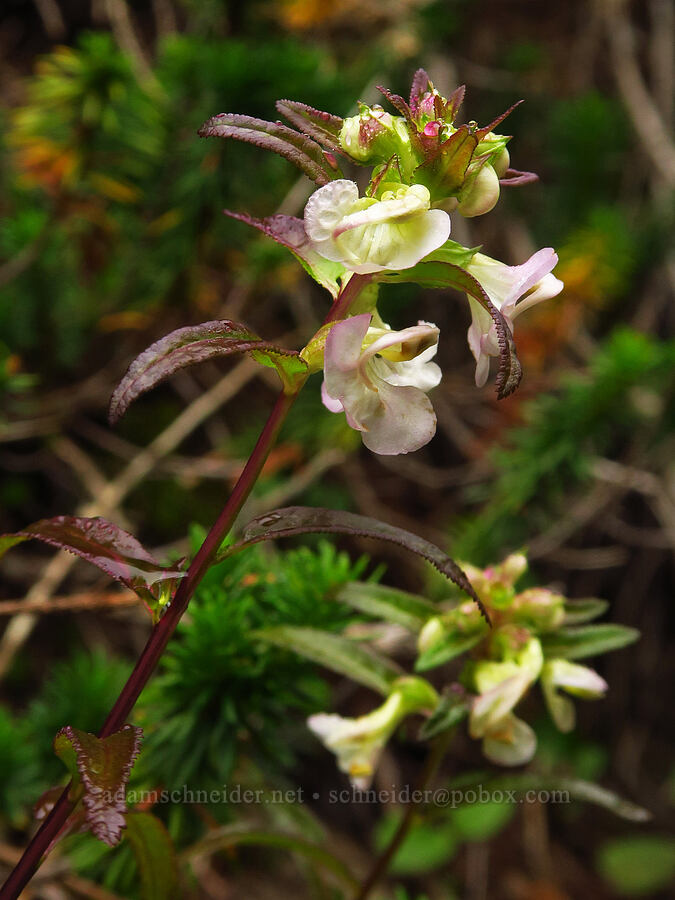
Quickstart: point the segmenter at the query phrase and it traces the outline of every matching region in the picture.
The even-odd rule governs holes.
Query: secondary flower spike
[[[325,258],[342,263],[349,270],[359,274],[367,274],[385,270],[397,270],[409,268],[445,243],[450,235],[450,218],[446,212],[430,208],[430,194],[426,187],[416,184],[410,186],[396,185],[396,189],[383,192],[380,199],[369,197],[360,198],[357,184],[345,179],[339,179],[317,190],[307,202],[304,215],[305,230],[316,251]]]
[[[374,452],[386,455],[395,455],[420,449],[433,437],[436,429],[436,417],[426,393],[441,381],[441,369],[430,360],[436,354],[439,331],[435,325],[423,322],[400,331],[370,327],[372,316],[368,313],[346,319],[333,326],[326,340],[322,394],[323,403],[332,413],[345,412],[349,426],[361,432],[363,443]]]

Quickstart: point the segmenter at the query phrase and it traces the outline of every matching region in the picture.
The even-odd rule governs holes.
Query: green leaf
[[[600,850],[597,856],[597,866],[600,873],[612,886],[618,895],[630,897],[646,896],[667,889],[675,877],[675,838],[656,835],[636,835],[616,838],[606,843]]]
[[[651,814],[645,809],[621,797],[614,792],[592,782],[577,778],[561,777],[553,775],[541,775],[524,773],[516,775],[507,775],[487,780],[481,775],[481,784],[488,792],[505,791],[513,791],[520,795],[530,790],[543,791],[560,795],[568,794],[570,799],[587,802],[604,808],[621,818],[636,822],[645,822],[651,818]]]
[[[435,644],[420,655],[415,664],[415,671],[422,672],[441,665],[453,659],[476,646],[485,636],[482,630],[477,633],[466,634],[458,631],[450,632]]]
[[[457,585],[475,601],[484,617],[489,623],[489,616],[465,574],[455,561],[435,545],[412,533],[375,519],[340,510],[297,506],[278,509],[252,520],[244,527],[242,540],[230,547],[224,552],[225,556],[232,555],[247,546],[263,541],[309,533],[339,533],[372,538],[387,541],[415,553],[430,562],[444,575]]]
[[[564,625],[575,625],[589,621],[599,617],[605,613],[609,606],[608,602],[604,600],[595,598],[586,598],[577,600],[566,600],[564,607],[565,616],[564,621]]]
[[[366,686],[383,695],[388,697],[393,684],[403,673],[397,666],[387,659],[345,637],[328,633],[317,629],[291,626],[279,626],[259,630],[254,634],[264,641],[295,652],[323,666],[348,677]]]
[[[497,835],[515,814],[515,805],[511,803],[488,801],[468,803],[452,810],[451,819],[462,839],[468,841],[486,841]],[[469,792],[465,791],[465,795]]]
[[[179,888],[177,859],[174,845],[164,824],[155,816],[146,812],[129,811],[127,815],[125,836],[131,845],[138,865],[141,881],[141,892],[142,900],[170,900],[177,897]]]
[[[419,632],[427,620],[437,612],[435,605],[422,597],[383,585],[358,582],[352,582],[343,586],[337,594],[336,599],[370,616],[398,624],[415,632]]]
[[[418,820],[414,822],[394,856],[391,863],[390,870],[393,874],[402,876],[426,873],[449,863],[455,855],[459,842],[458,836],[453,824],[447,821],[426,822]],[[401,819],[401,813],[397,811],[385,814],[378,824],[375,831],[375,844],[377,852],[383,852],[392,839]]]
[[[209,831],[206,837],[186,850],[181,856],[187,860],[210,854],[215,851],[245,844],[278,848],[301,854],[318,866],[331,872],[351,891],[358,889],[359,883],[341,860],[323,848],[302,838],[292,834],[267,831],[260,829],[237,826],[227,826]]]
[[[560,657],[570,659],[579,659],[604,653],[613,650],[620,649],[637,641],[640,636],[639,630],[618,624],[601,624],[568,628],[548,635],[542,635],[541,639],[544,655],[548,658]]]
[[[109,846],[114,846],[120,841],[125,824],[126,806],[126,787],[134,762],[140,751],[142,729],[125,724],[119,731],[103,739],[70,726],[64,727],[56,736],[54,742],[55,752],[65,763],[75,781],[80,783],[84,791],[83,800],[86,822],[94,835]]]
[[[470,709],[470,704],[464,691],[448,691],[442,695],[441,700],[432,714],[425,722],[421,728],[419,734],[420,740],[428,740],[452,728],[468,716]]]

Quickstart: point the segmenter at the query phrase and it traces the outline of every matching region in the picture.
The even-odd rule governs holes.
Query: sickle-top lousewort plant
[[[435,323],[418,321],[397,332],[381,319],[377,306],[379,284],[396,281],[459,290],[468,296],[471,320],[467,336],[479,386],[488,380],[492,357],[497,361],[496,390],[500,399],[515,391],[522,376],[513,338],[515,319],[530,307],[559,293],[563,285],[552,273],[558,258],[551,248],[541,249],[519,266],[509,266],[451,240],[453,216],[478,216],[493,210],[502,189],[526,185],[537,177],[511,168],[507,137],[496,131],[511,109],[486,126],[458,123],[464,88],[444,99],[421,69],[414,76],[409,101],[380,87],[392,110],[361,104],[357,115],[344,119],[294,101],[280,100],[276,106],[289,125],[233,114],[216,115],[200,128],[201,137],[232,138],[278,153],[303,171],[317,186],[300,218],[277,214],[264,219],[228,212],[286,247],[331,299],[323,325],[300,352],[278,347],[235,321],[214,321],[179,329],[153,344],[134,361],[112,397],[110,417],[113,424],[136,398],[183,367],[242,351],[279,374],[281,393],[231,496],[190,565],[163,566],[133,537],[108,521],[65,516],[41,521],[0,539],[0,552],[31,538],[78,555],[137,593],[152,615],[153,631],[131,675],[97,737],[66,724],[55,738],[55,750],[70,770],[70,785],[42,800],[42,824],[4,888],[2,897],[16,897],[57,838],[84,827],[112,846],[138,827],[142,813],[127,807],[125,788],[140,745],[141,731],[126,721],[204,574],[212,564],[259,541],[316,532],[354,534],[389,541],[431,562],[454,585],[440,604],[384,586],[353,583],[340,590],[339,599],[362,614],[401,626],[416,635],[418,655],[414,674],[348,635],[284,625],[259,631],[260,640],[288,648],[380,692],[385,701],[371,713],[355,720],[322,713],[309,718],[309,728],[335,753],[338,765],[360,789],[368,786],[382,748],[405,717],[423,716],[422,739],[447,735],[464,717],[487,758],[506,767],[528,762],[536,751],[534,730],[513,711],[538,680],[556,727],[566,731],[574,726],[574,708],[568,696],[599,699],[608,687],[597,673],[573,660],[628,644],[636,634],[619,626],[584,624],[605,610],[601,600],[571,601],[542,587],[516,592],[515,583],[527,566],[520,553],[485,571],[460,566],[437,547],[388,523],[341,511],[297,507],[275,510],[250,522],[235,541],[228,535],[258,476],[293,400],[311,375],[323,373],[322,398],[328,414],[343,415],[371,452],[390,455],[414,452],[432,439],[437,425],[430,393],[443,376],[434,359],[440,336]],[[423,674],[466,652],[467,658],[457,683],[433,686]],[[364,192],[340,170],[345,164],[369,168],[370,178]],[[612,805],[600,788],[592,799]],[[356,896],[366,896],[374,878]]]

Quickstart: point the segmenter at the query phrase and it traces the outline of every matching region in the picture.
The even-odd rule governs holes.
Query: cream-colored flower
[[[352,181],[341,179],[333,181],[314,192],[307,202],[304,215],[305,230],[316,252],[328,259],[342,263],[349,270],[359,274],[367,274],[385,270],[397,270],[409,268],[445,243],[450,235],[450,218],[444,211],[430,208],[430,193],[423,185],[401,186],[395,190],[385,191],[380,199],[365,197],[360,199],[357,185]]]

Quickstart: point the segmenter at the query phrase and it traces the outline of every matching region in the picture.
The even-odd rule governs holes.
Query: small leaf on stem
[[[83,800],[86,822],[94,835],[109,846],[114,846],[120,841],[125,824],[126,808],[126,787],[132,767],[139,753],[143,729],[127,724],[119,731],[103,739],[70,726],[61,729],[54,740],[54,751],[66,764],[74,780],[78,780],[84,791]]]

